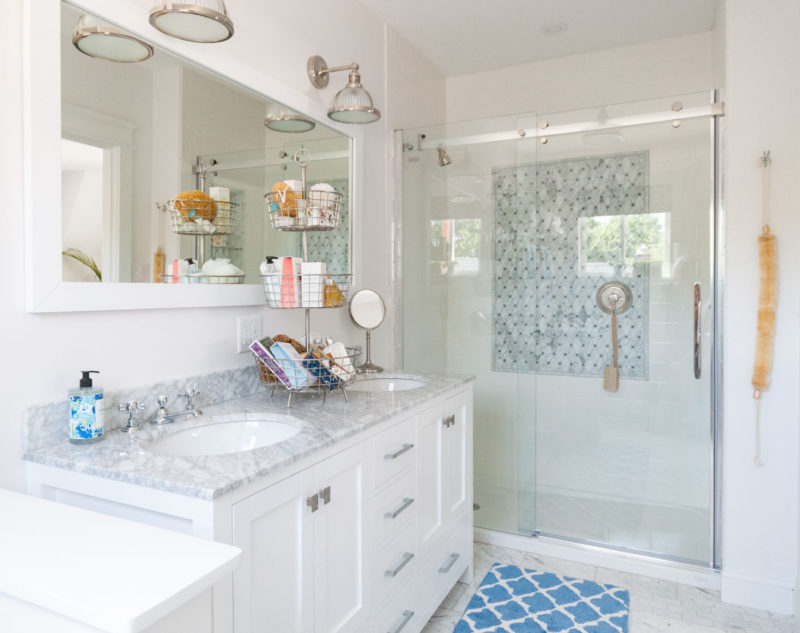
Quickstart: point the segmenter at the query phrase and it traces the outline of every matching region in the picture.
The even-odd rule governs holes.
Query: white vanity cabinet
[[[419,562],[413,573],[413,579],[405,586],[398,586],[386,603],[379,608],[368,631],[372,633],[418,633],[458,580],[470,581],[472,572],[472,390],[467,390],[423,410],[417,417],[416,453],[417,509],[415,517],[415,557]]]
[[[213,500],[34,462],[28,463],[29,493],[231,544],[243,550],[242,562],[230,580],[213,587],[213,633],[418,633],[457,581],[471,579],[472,566],[472,386],[466,381],[390,416],[349,437],[319,449],[267,475],[247,481]]]
[[[232,543],[243,550],[244,562],[233,576],[233,612],[235,633],[255,633],[271,631],[286,633],[347,633],[358,630],[366,615],[364,568],[365,475],[366,463],[363,444],[359,444],[232,505]]]

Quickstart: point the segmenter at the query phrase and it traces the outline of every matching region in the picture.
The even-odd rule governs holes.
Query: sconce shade
[[[380,111],[375,108],[370,94],[361,84],[359,72],[354,68],[349,75],[349,83],[337,93],[328,112],[328,118],[341,123],[362,124],[374,122],[380,119],[381,115]]]
[[[200,43],[215,43],[225,41],[234,35],[234,26],[228,15],[226,7],[223,0],[195,0],[189,3],[180,3],[164,0],[161,4],[153,8],[150,13],[149,21],[152,26],[163,33],[183,40]]]
[[[84,14],[79,18],[72,38],[72,42],[76,49],[89,56],[115,62],[130,63],[144,61],[153,55],[154,50],[150,45],[92,15]]]

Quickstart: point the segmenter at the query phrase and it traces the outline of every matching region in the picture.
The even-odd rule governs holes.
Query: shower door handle
[[[694,282],[694,309],[693,356],[693,369],[695,378],[700,380],[701,374],[701,346],[702,342],[701,329],[701,297],[700,282]]]

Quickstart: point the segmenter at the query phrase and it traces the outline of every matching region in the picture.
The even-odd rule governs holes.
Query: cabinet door
[[[471,432],[471,400],[467,391],[445,401],[442,406],[443,428],[442,452],[443,450],[442,465],[443,474],[442,487],[443,522],[448,526],[453,524],[467,509],[467,505],[470,498],[469,479],[471,457],[468,453],[468,432]]]
[[[309,471],[304,471],[233,505],[233,544],[243,550],[242,564],[233,574],[234,633],[314,633],[314,555],[313,524],[311,510],[306,505],[306,499],[313,491],[313,479]]]
[[[315,514],[315,561],[316,633],[346,633],[357,630],[364,622],[367,608],[365,578],[366,473],[366,444],[359,444],[324,461],[314,468],[315,489],[320,496],[319,509]],[[274,628],[275,633],[283,630]]]
[[[418,439],[418,471],[419,475],[418,494],[419,503],[418,512],[419,547],[421,552],[425,551],[437,541],[444,529],[442,510],[442,478],[443,458],[442,445],[444,429],[441,409],[438,405],[423,412],[419,418]]]

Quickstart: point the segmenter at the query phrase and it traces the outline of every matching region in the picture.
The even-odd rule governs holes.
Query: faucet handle
[[[194,401],[193,401],[195,396],[201,392],[192,387],[187,387],[183,395],[186,400],[186,406],[185,408],[187,411],[195,408]]]
[[[136,419],[136,412],[145,409],[145,405],[136,401],[128,401],[127,403],[119,404],[117,408],[121,411],[126,411],[128,414],[128,419],[125,425],[120,430],[128,433],[141,430],[141,426]]]
[[[169,398],[165,395],[159,395],[157,399],[158,407],[161,408],[166,408],[167,403]]]

